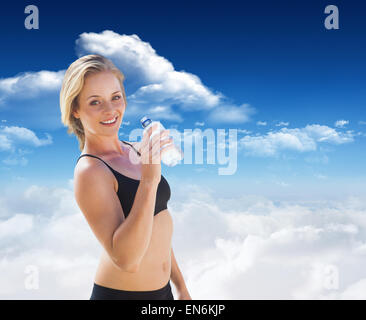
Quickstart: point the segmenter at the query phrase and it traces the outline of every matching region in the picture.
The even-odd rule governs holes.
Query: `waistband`
[[[115,289],[99,285],[95,283],[94,284],[94,288],[95,288],[101,291],[107,291],[110,293],[114,293],[119,294],[123,293],[130,294],[156,294],[163,293],[170,290],[171,289],[170,284],[170,280],[169,280],[166,285],[159,289],[147,291],[137,291],[125,290]]]

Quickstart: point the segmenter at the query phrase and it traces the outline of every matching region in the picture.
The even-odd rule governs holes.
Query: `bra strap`
[[[121,139],[122,142],[129,145],[136,151],[139,156],[141,156],[141,153],[137,150],[135,149],[133,145],[129,143],[122,140]]]
[[[100,160],[104,163],[113,171],[115,170],[109,166],[105,161],[98,157],[94,155],[90,154],[84,154],[80,156],[77,161],[78,162],[80,158],[84,156],[88,156],[96,158]],[[124,143],[129,145],[136,151],[139,156],[141,156],[141,153],[137,150],[135,149],[133,145],[129,143],[122,140],[120,140]]]
[[[96,158],[100,160],[105,164],[113,171],[115,170],[109,166],[105,161],[98,157],[94,155],[88,154],[84,154],[80,156],[77,161],[78,162],[81,157],[88,156]]]

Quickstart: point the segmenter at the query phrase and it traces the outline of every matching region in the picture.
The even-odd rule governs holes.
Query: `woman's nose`
[[[112,102],[106,102],[104,105],[104,110],[106,111],[110,111],[114,110],[114,104],[113,106]]]

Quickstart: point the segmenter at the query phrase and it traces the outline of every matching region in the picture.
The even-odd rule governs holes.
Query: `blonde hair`
[[[85,144],[85,135],[83,126],[80,119],[74,117],[73,112],[79,109],[79,103],[78,101],[79,95],[83,88],[85,80],[88,75],[110,70],[117,78],[119,80],[125,104],[127,106],[126,96],[123,84],[124,78],[125,80],[123,73],[114,65],[112,61],[100,55],[93,54],[95,55],[87,55],[80,58],[73,62],[68,68],[65,73],[60,94],[60,99],[61,119],[63,124],[68,128],[67,133],[70,134],[74,133],[79,141],[79,148],[81,152]]]

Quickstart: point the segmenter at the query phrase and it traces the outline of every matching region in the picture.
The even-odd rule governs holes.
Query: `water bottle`
[[[179,163],[183,158],[183,153],[173,142],[173,148],[170,149],[163,153],[161,159],[164,164],[168,166],[172,167]],[[144,134],[154,123],[158,123],[159,124],[157,130],[153,131],[150,137],[150,139],[155,135],[160,133],[161,131],[165,130],[165,127],[158,121],[152,121],[149,117],[145,116],[139,120],[141,124],[144,129]],[[169,138],[169,136],[165,136],[160,139],[164,140]],[[168,145],[164,145],[161,149],[163,149],[168,146],[170,146],[170,144],[166,144]]]

